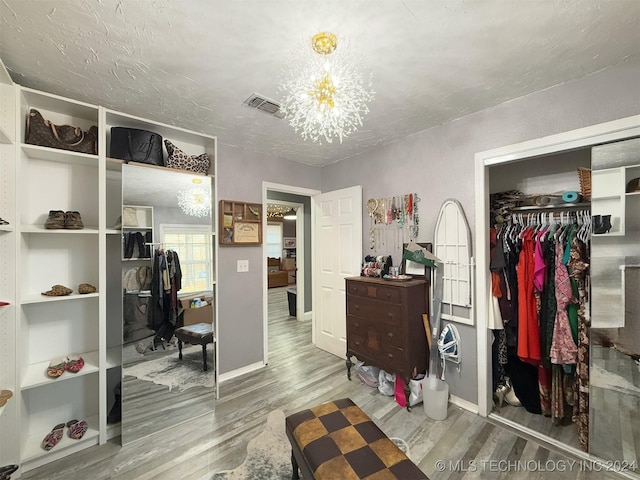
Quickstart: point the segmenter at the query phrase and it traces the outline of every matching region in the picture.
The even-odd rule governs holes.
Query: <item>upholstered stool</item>
[[[352,400],[347,398],[323,404],[291,415],[286,418],[286,432],[292,447],[293,480],[299,479],[299,469],[305,479],[327,480],[348,479],[420,480],[428,478],[375,424]]]
[[[197,345],[197,344],[202,345],[203,359],[204,364],[202,369],[206,372],[208,368],[207,363],[207,353],[206,348],[208,343],[213,343],[213,329],[211,323],[199,323],[197,324],[181,327],[175,330],[174,334],[178,340],[179,356],[180,361],[183,358],[182,353],[182,342]]]

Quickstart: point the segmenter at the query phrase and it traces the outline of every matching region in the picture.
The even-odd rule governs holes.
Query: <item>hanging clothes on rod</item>
[[[586,451],[588,447],[588,382],[589,320],[587,316],[589,255],[589,242],[592,226],[589,209],[541,209],[535,213],[528,207],[529,213],[511,211],[504,215],[508,220],[491,228],[492,250],[491,256],[492,295],[497,297],[505,333],[494,330],[494,348],[499,352],[507,345],[507,360],[502,364],[502,356],[494,354],[494,387],[511,383],[518,399],[528,411],[549,416],[556,425],[578,424],[580,445]]]
[[[156,332],[153,342],[154,347],[172,338],[178,319],[180,306],[177,295],[181,288],[182,275],[178,253],[173,250],[165,250],[157,248],[154,254],[152,268],[151,295],[151,301],[149,317],[149,327]]]

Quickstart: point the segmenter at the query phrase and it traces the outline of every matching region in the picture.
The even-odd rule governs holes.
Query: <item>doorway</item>
[[[294,186],[263,182],[262,202],[265,207],[270,203],[276,203],[296,208],[295,237],[287,236],[288,239],[295,238],[294,242],[283,246],[284,252],[279,258],[283,259],[288,256],[290,265],[293,251],[292,245],[295,245],[295,297],[291,301],[295,302],[295,316],[298,321],[307,321],[310,325],[312,316],[311,307],[312,303],[311,276],[312,272],[311,263],[311,197],[321,192],[318,191]],[[263,242],[263,256],[265,264],[263,279],[263,319],[264,363],[268,364],[269,342],[269,298],[267,258],[268,242]],[[268,219],[264,214],[263,223],[263,231],[267,231]]]
[[[490,191],[489,174],[491,168],[497,166],[524,160],[593,146],[639,136],[640,132],[640,115],[588,127],[476,154],[476,242],[477,262],[476,278],[478,313],[477,319],[478,385],[478,410],[480,415],[489,416],[520,431],[584,458],[594,458],[580,450],[568,446],[564,443],[518,423],[509,421],[492,413],[491,350],[492,335],[488,328],[490,275],[489,264],[489,240],[486,227],[489,223],[489,195]]]

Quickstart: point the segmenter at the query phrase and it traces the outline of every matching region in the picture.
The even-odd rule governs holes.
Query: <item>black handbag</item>
[[[162,144],[162,137],[158,134],[150,131],[121,127],[111,127],[110,151],[109,156],[113,158],[125,160],[127,162],[136,162],[160,166],[164,166]]]

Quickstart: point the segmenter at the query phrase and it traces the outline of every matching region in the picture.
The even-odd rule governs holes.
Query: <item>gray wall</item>
[[[358,184],[363,186],[363,199],[376,198],[412,192],[419,193],[420,232],[417,241],[433,242],[433,234],[440,206],[448,198],[456,198],[461,202],[473,232],[475,227],[475,186],[474,157],[475,153],[617,119],[640,114],[640,66],[637,59],[634,63],[627,63],[595,74],[578,81],[567,83],[490,108],[444,125],[420,133],[370,152],[323,168],[321,188],[323,192]],[[459,325],[462,349],[462,366],[460,375],[453,369],[447,369],[447,379],[451,393],[473,403],[477,402],[476,334],[474,327]],[[363,252],[369,252],[368,238],[369,219],[365,208],[363,216]]]
[[[264,263],[262,250],[261,246],[219,246],[218,269],[219,331],[220,373],[223,374],[255,363],[263,361],[263,288],[262,284]],[[235,200],[262,203],[262,181],[314,189],[319,189],[319,168],[258,154],[221,143],[218,147],[218,200]],[[236,273],[236,260],[249,259],[249,273]]]
[[[297,249],[304,248],[304,268],[305,302],[304,311],[309,312],[312,308],[312,290],[311,249],[311,201],[310,197],[272,191],[266,192],[269,199],[285,201],[296,203],[300,203],[304,205],[304,219],[300,220],[299,216],[297,221],[304,221],[304,245],[297,245]],[[292,235],[287,234],[285,229],[284,237],[289,236],[295,237],[295,229]],[[296,222],[283,221],[284,225],[291,224],[295,225]]]

